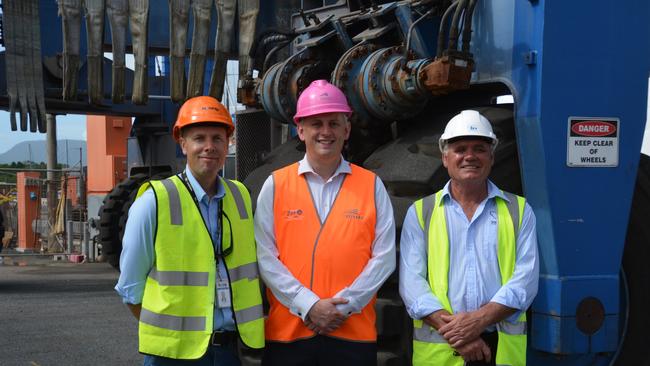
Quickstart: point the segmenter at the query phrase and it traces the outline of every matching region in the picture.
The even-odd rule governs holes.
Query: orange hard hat
[[[181,107],[178,113],[177,119],[173,128],[173,136],[176,141],[179,141],[182,128],[196,124],[202,124],[211,123],[221,125],[226,127],[228,136],[231,136],[235,128],[230,114],[226,107],[220,103],[217,99],[209,96],[199,96],[188,99]]]

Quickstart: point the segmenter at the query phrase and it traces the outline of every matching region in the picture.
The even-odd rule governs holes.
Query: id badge
[[[227,280],[217,280],[217,302],[219,308],[231,308],[231,297],[230,293],[229,284]]]

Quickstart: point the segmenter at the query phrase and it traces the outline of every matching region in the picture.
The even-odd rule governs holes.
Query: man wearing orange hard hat
[[[351,111],[345,96],[338,88],[324,80],[317,80],[304,90],[297,101],[297,112],[294,118],[299,138],[306,144],[306,154],[302,160],[273,172],[265,182],[258,198],[255,219],[255,232],[261,277],[267,285],[270,308],[266,323],[267,348],[261,365],[310,365],[377,365],[377,354],[374,304],[377,290],[395,269],[395,230],[392,207],[384,185],[374,173],[346,161],[341,155],[344,144],[350,135],[351,125],[348,119]]]
[[[253,220],[249,193],[241,183],[219,177],[218,173],[223,168],[228,149],[228,141],[235,129],[229,111],[213,97],[201,96],[187,100],[180,109],[172,133],[187,158],[186,169],[181,173],[162,180],[148,182],[140,188],[137,198],[130,209],[123,240],[123,249],[120,260],[121,273],[116,289],[139,322],[139,351],[145,355],[144,365],[240,365],[237,350],[238,341],[251,348],[262,348],[264,344],[264,324],[253,227]]]

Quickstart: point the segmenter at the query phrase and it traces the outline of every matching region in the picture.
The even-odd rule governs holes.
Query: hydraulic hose
[[[262,69],[262,73],[266,72],[269,63],[275,53],[286,46],[292,42],[290,41],[285,41],[278,44],[267,53],[265,57]]]
[[[459,36],[459,25],[462,13],[466,8],[468,4],[468,0],[458,0],[458,4],[456,7],[451,26],[449,37],[448,50],[457,50],[457,43]]]
[[[462,52],[466,53],[469,52],[470,44],[472,33],[472,20],[474,11],[478,0],[470,0],[469,4],[467,8],[463,22],[462,45]]]
[[[442,57],[442,55],[445,43],[445,36],[447,28],[448,22],[449,17],[458,4],[459,0],[456,0],[447,8],[442,17],[439,29],[437,46],[436,59]]]
[[[260,46],[262,50],[269,42],[272,42],[281,37],[284,39],[294,40],[292,39],[297,35],[292,31],[281,30],[276,28],[269,28],[258,35],[255,39],[251,47],[251,56],[258,56]],[[272,41],[268,40],[269,38],[274,40]]]

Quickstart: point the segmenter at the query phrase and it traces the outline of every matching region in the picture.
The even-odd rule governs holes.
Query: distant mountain
[[[36,140],[34,141],[27,141],[19,143],[4,153],[0,154],[0,164],[7,164],[13,162],[24,162],[30,160],[34,162],[47,162],[46,140]],[[71,166],[77,165],[79,161],[80,148],[82,149],[83,163],[86,166],[86,142],[82,140],[59,140],[57,143],[57,163],[64,164],[68,163]]]

